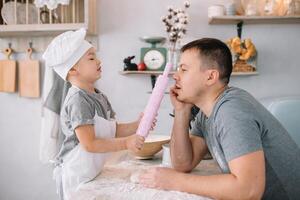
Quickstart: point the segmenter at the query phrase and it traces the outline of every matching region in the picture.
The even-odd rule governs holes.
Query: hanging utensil
[[[10,60],[10,56],[12,52],[12,50],[10,47],[4,50],[4,54],[6,55],[6,59],[4,60],[0,60],[0,91],[3,92],[16,92],[16,61],[12,60]]]
[[[37,60],[32,60],[31,57],[33,50],[31,47],[27,49],[27,53],[28,55],[27,59],[19,61],[19,95],[23,97],[39,98],[40,96],[40,70],[39,61]]]

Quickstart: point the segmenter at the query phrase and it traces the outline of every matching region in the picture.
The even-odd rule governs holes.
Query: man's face
[[[177,95],[178,100],[183,101],[189,103],[194,103],[196,102],[198,98],[196,98],[202,95],[205,90],[207,86],[206,87],[206,83],[208,75],[207,71],[202,65],[201,58],[200,58],[198,50],[194,49],[190,49],[185,51],[181,54],[179,70],[175,73],[174,78],[176,82],[175,86],[178,97]]]
[[[101,64],[100,60],[98,60],[96,56],[96,52],[94,48],[90,48],[81,58],[76,65],[76,69],[81,80],[84,80],[90,82],[94,82],[100,78],[101,76]]]

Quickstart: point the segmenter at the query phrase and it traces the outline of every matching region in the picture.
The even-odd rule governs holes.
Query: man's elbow
[[[261,188],[256,185],[256,186],[245,188],[244,191],[241,196],[242,196],[242,197],[238,199],[253,200],[260,200],[262,197],[264,192],[264,188],[265,187]]]
[[[173,168],[177,171],[179,172],[188,173],[192,171],[193,167],[189,164],[180,164],[172,163]]]
[[[260,193],[247,193],[249,194],[242,195],[237,199],[252,200],[260,200],[262,198],[262,194]]]
[[[247,197],[249,197],[246,199],[251,200],[260,200],[262,198],[263,194],[264,191],[263,191],[258,188],[254,188],[250,190]]]

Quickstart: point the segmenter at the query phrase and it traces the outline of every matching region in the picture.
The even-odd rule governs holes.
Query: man
[[[171,156],[173,169],[161,168],[150,169],[140,177],[140,182],[147,187],[182,191],[210,197],[216,199],[237,199],[241,200],[252,199],[270,199],[274,200],[300,199],[300,149],[277,120],[256,100],[247,92],[238,88],[228,86],[232,69],[232,59],[230,51],[224,43],[216,39],[207,38],[194,41],[183,46],[179,70],[174,76],[176,83],[171,90],[171,101],[174,107],[175,115],[171,141]],[[209,150],[223,172],[219,175],[201,176],[187,173],[197,166]],[[200,110],[196,117],[189,135],[189,126],[190,112],[193,105],[197,106]]]

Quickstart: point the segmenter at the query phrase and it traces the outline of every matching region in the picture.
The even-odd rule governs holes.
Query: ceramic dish
[[[13,1],[9,2],[6,2],[3,6],[1,10],[1,15],[3,19],[3,20],[7,25],[18,24],[26,24],[26,4],[17,2],[17,7],[16,5],[17,11],[17,23],[15,23],[15,14],[14,16],[15,10],[15,2]],[[38,9],[32,4],[28,4],[28,24],[37,24],[38,22]]]

